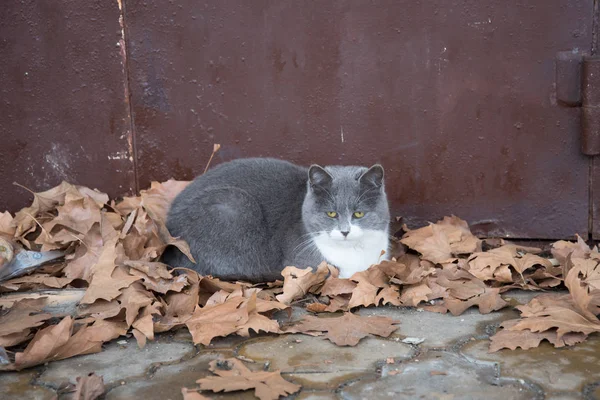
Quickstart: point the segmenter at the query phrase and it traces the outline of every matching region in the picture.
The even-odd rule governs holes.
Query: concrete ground
[[[90,372],[103,376],[108,392],[105,399],[140,399],[149,400],[182,399],[181,387],[194,387],[197,379],[210,375],[207,364],[213,359],[242,356],[255,362],[245,364],[251,369],[281,370],[285,379],[302,385],[302,390],[289,398],[319,400],[340,399],[600,399],[600,335],[592,335],[587,341],[572,348],[557,349],[544,342],[538,349],[509,351],[487,354],[488,336],[502,320],[516,317],[518,312],[510,310],[484,315],[473,309],[458,317],[427,312],[417,309],[382,307],[359,310],[360,315],[385,315],[401,321],[399,329],[388,338],[366,338],[355,347],[338,347],[325,339],[301,335],[262,335],[249,338],[230,337],[217,340],[209,346],[194,346],[188,333],[184,330],[159,336],[142,350],[138,349],[135,339],[117,340],[107,345],[102,353],[72,358],[16,373],[0,373],[0,399],[51,399],[58,394],[58,400],[69,398],[60,392],[65,383]],[[254,399],[253,391],[223,393],[202,392],[205,396],[215,399]],[[505,295],[514,302],[526,303],[532,293],[512,292]],[[292,318],[299,318],[306,311],[295,307]],[[287,314],[282,313],[280,318],[287,319]]]

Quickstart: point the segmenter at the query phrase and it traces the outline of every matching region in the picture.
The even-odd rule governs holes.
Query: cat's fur
[[[225,279],[259,282],[281,279],[281,271],[285,266],[314,267],[324,260],[339,268],[341,277],[349,277],[355,272],[365,269],[379,261],[382,250],[388,251],[388,229],[390,216],[383,181],[383,168],[377,165],[370,168],[333,166],[324,168],[314,165],[309,169],[276,159],[254,158],[236,160],[219,165],[198,177],[175,198],[168,215],[167,226],[172,235],[186,240],[198,264],[194,264],[175,248],[169,247],[163,258],[171,266],[192,268],[203,275],[211,275]],[[353,215],[357,211],[364,212],[364,217],[356,219]],[[333,219],[326,214],[334,210],[338,215]],[[346,238],[341,232],[348,232]]]

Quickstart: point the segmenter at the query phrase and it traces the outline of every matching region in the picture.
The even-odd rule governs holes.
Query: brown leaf
[[[10,212],[6,211],[0,214],[0,237],[3,236],[8,239],[8,238],[12,238],[15,234],[16,230],[16,225],[13,224],[13,218]]]
[[[209,398],[204,396],[197,392],[197,390],[192,389],[182,388],[181,391],[183,396],[183,400],[210,400]]]
[[[31,275],[12,279],[11,280],[0,283],[0,287],[3,287],[16,290],[17,288],[21,290],[32,287],[35,285],[39,286],[43,286],[51,288],[63,288],[74,280],[71,278],[53,276],[41,273],[36,273]]]
[[[277,300],[287,305],[288,305],[294,300],[302,297],[310,292],[317,292],[319,287],[325,280],[330,273],[330,269],[326,262],[322,262],[314,273],[311,267],[304,269],[288,266],[282,272],[284,279],[283,294],[276,296]]]
[[[121,294],[117,298],[118,301],[126,311],[126,322],[128,326],[131,326],[138,315],[141,308],[151,305],[155,297],[151,293],[147,291],[137,282],[136,282],[123,290]]]
[[[180,192],[192,182],[188,181],[178,181],[171,179],[162,183],[152,181],[150,189],[141,191],[141,199],[143,207],[145,208],[154,220],[166,224],[167,213],[171,203]]]
[[[325,282],[321,289],[320,294],[324,296],[333,296],[341,294],[349,294],[353,291],[357,284],[351,280],[329,277]]]
[[[318,313],[326,312],[328,305],[320,303],[311,303],[306,305],[306,309],[311,312]]]
[[[555,269],[550,261],[536,255],[527,253],[523,255],[518,254],[521,247],[513,245],[504,245],[504,246],[484,252],[478,252],[471,255],[468,261],[468,269],[471,274],[482,280],[494,280],[499,282],[512,283],[513,279],[512,274],[508,267],[512,267],[516,272],[522,276],[525,271],[535,266],[539,266],[549,271]],[[532,249],[538,251],[540,249]]]
[[[73,400],[94,400],[103,395],[105,391],[103,377],[95,375],[95,373],[91,373],[86,376],[76,378],[76,382],[75,392],[72,397]]]
[[[12,307],[5,312],[0,311],[0,338],[9,335],[24,333],[22,334],[27,337],[30,328],[38,327],[47,320],[51,318],[52,314],[41,313],[42,308],[46,305],[46,297],[35,299],[25,299],[15,302]]]
[[[512,320],[504,321],[501,325],[504,329],[500,330],[490,338],[489,352],[495,352],[505,348],[513,350],[519,347],[525,350],[532,348],[538,347],[543,340],[547,340],[556,347],[570,346],[584,341],[588,335],[581,333],[569,333],[564,335],[560,338],[558,338],[556,330],[552,330],[541,332],[533,332],[529,330],[511,330],[520,320]]]
[[[591,252],[596,250],[592,250],[578,234],[576,243],[561,240],[556,242],[552,244],[551,252],[553,256],[561,265],[565,265],[566,259],[570,253],[572,258],[588,258]]]
[[[572,254],[569,254],[565,261],[565,266],[568,271],[565,281],[565,285],[569,290],[574,304],[579,312],[589,320],[592,321],[597,321],[596,315],[600,314],[600,261],[593,259],[584,259],[578,258],[572,259]]]
[[[46,231],[50,232],[58,225],[62,226],[83,234],[87,233],[95,223],[100,223],[101,217],[100,208],[93,199],[86,197],[74,196],[68,193],[65,197],[65,204],[57,207],[58,216],[43,225]]]
[[[349,309],[348,305],[349,303],[350,296],[348,295],[338,295],[331,298],[331,299],[329,304],[325,310],[327,312],[348,311]]]
[[[162,298],[165,304],[165,309],[164,316],[155,323],[155,332],[162,332],[182,326],[189,319],[199,303],[199,293],[200,289],[199,285],[200,279],[196,272],[188,269],[178,269],[177,272],[185,276],[190,285],[180,293],[171,292]]]
[[[398,286],[393,285],[385,288],[381,290],[375,299],[375,304],[377,305],[381,304],[384,305],[391,304],[397,306],[403,305],[400,299],[400,295]]]
[[[428,296],[433,292],[426,283],[421,283],[419,284],[409,285],[402,287],[402,293],[399,300],[400,300],[401,304],[416,307],[419,303],[428,301]]]
[[[423,259],[436,263],[446,262],[458,255],[472,253],[481,250],[481,241],[474,236],[470,231],[466,222],[454,216],[451,216],[428,226],[415,230],[408,230],[401,240],[402,243],[422,254]]]
[[[376,304],[376,298],[379,288],[373,285],[365,280],[361,280],[353,291],[349,302],[348,307],[351,308],[359,306],[364,306],[366,307],[371,305]]]
[[[117,241],[119,235],[116,231],[103,215],[99,224],[95,224],[83,237],[81,244],[76,250],[73,256],[67,256],[68,261],[67,265],[64,269],[64,273],[67,277],[75,279],[83,279],[87,281],[91,280],[91,270],[98,262],[99,258],[103,251],[106,244],[110,244]]]
[[[255,396],[262,400],[275,400],[282,396],[298,392],[302,387],[287,381],[282,378],[279,371],[269,372],[265,371],[251,372],[240,360],[233,358],[223,360],[214,360],[210,362],[210,371],[217,375],[204,378],[198,380],[201,390],[210,390],[214,392],[226,392],[255,389]]]
[[[46,191],[37,193],[30,191],[34,196],[34,199],[32,205],[23,209],[16,213],[15,217],[12,224],[16,229],[15,236],[21,236],[32,229],[35,225],[34,217],[35,217],[40,213],[50,211],[58,205],[64,204],[65,196],[69,193],[76,196],[81,195],[75,186],[63,181],[60,185]]]
[[[236,297],[222,304],[202,308],[197,307],[191,317],[185,322],[193,338],[194,344],[199,344],[208,345],[214,337],[222,336],[226,336],[236,332],[240,326],[248,322],[249,317],[246,307],[244,307],[245,299],[241,297]]]
[[[293,325],[287,332],[296,333],[327,332],[326,337],[338,346],[355,346],[363,338],[372,335],[387,337],[397,329],[398,322],[386,317],[372,316],[374,317],[363,317],[347,312],[342,317],[336,318],[319,318],[311,316],[305,316],[302,321]]]
[[[113,272],[116,267],[115,263],[116,255],[116,245],[117,239],[111,239],[105,245],[96,264],[91,268],[91,280],[90,285],[81,301],[82,304],[90,304],[94,302],[98,299],[104,299],[109,301],[119,296],[122,289],[127,287],[132,283],[140,279],[139,277],[135,277],[128,275],[119,277],[118,279],[113,277]]]

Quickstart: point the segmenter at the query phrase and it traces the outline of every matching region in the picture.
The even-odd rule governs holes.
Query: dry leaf
[[[15,302],[12,307],[7,310],[0,310],[0,338],[6,336],[20,333],[25,331],[29,332],[29,329],[42,325],[47,320],[53,317],[51,314],[41,313],[42,308],[46,305],[46,297],[35,299],[25,299]]]
[[[349,294],[353,291],[357,284],[351,280],[329,277],[325,282],[323,286],[320,291],[320,294],[324,296],[333,296],[341,294]]]
[[[454,216],[451,216],[428,226],[415,230],[408,230],[401,240],[402,243],[422,254],[423,259],[436,263],[446,262],[460,254],[468,254],[481,250],[481,241],[471,233],[466,222]]]
[[[233,358],[223,360],[215,360],[210,362],[210,371],[217,375],[204,378],[198,380],[201,390],[210,390],[214,392],[227,392],[254,389],[255,396],[262,400],[275,400],[282,396],[286,396],[299,391],[302,387],[287,381],[282,378],[279,371],[270,372],[264,371],[253,372],[246,367],[241,360]]]
[[[594,247],[593,251],[578,234],[577,237],[577,242],[575,243],[561,240],[556,242],[552,244],[551,252],[553,256],[561,265],[565,265],[566,259],[569,254],[570,254],[572,258],[588,258],[591,252],[596,250]]]
[[[210,400],[209,398],[204,396],[197,392],[197,390],[192,389],[182,388],[181,391],[183,396],[183,400]]]
[[[98,299],[111,300],[117,297],[121,294],[121,290],[127,287],[132,283],[141,278],[128,275],[125,277],[122,276],[117,279],[113,277],[113,271],[115,271],[116,247],[117,239],[111,239],[105,244],[97,263],[91,269],[91,280],[90,285],[81,302],[83,304],[90,304]]]
[[[318,313],[326,312],[328,305],[320,303],[309,303],[311,304],[307,304],[306,307],[307,311]]]
[[[330,267],[324,262],[319,265],[314,273],[312,268],[301,269],[289,266],[282,271],[282,276],[284,277],[283,294],[276,296],[277,300],[288,305],[294,300],[302,297],[310,292],[317,292],[319,287],[325,280],[330,272]]]
[[[366,307],[371,305],[376,304],[376,298],[379,288],[373,285],[365,280],[363,280],[358,283],[357,287],[353,290],[348,306],[350,308],[360,306],[364,306]]]
[[[504,328],[490,338],[491,342],[489,348],[489,352],[495,352],[504,348],[514,350],[519,347],[525,350],[532,348],[538,347],[543,340],[547,340],[556,347],[570,346],[584,341],[588,335],[581,333],[570,333],[563,335],[559,340],[556,330],[552,330],[541,332],[533,332],[529,330],[511,330],[520,320],[509,320],[504,322],[500,325]]]
[[[95,373],[91,373],[86,376],[76,378],[76,382],[75,392],[72,397],[73,400],[94,400],[103,395],[105,391],[103,377],[95,375]]]
[[[399,322],[395,321],[390,318],[377,316],[371,317],[364,317],[349,313],[345,313],[342,317],[336,318],[319,318],[311,316],[305,316],[301,322],[295,324],[285,332],[296,333],[327,332],[326,337],[338,346],[355,346],[363,338],[372,335],[387,337],[396,330]]]

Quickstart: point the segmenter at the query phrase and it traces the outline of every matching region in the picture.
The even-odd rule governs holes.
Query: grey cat
[[[384,170],[379,164],[370,168],[350,166],[330,166],[324,168],[316,165],[306,168],[281,160],[265,158],[250,158],[237,160],[221,164],[198,177],[176,197],[168,213],[167,226],[171,234],[187,241],[197,264],[193,263],[174,247],[169,247],[162,258],[169,265],[194,269],[202,275],[210,275],[224,279],[262,282],[281,279],[281,271],[287,266],[314,267],[324,260],[340,269],[340,276],[346,278],[379,262],[382,250],[388,251],[388,233],[390,217],[384,185]]]

